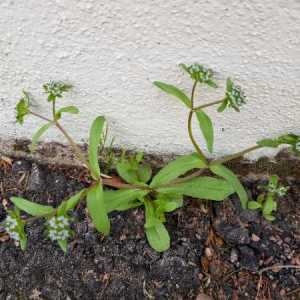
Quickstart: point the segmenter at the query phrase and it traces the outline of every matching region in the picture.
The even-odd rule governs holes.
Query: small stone
[[[232,249],[231,250],[230,259],[231,263],[236,263],[238,260],[238,251],[234,248]]]
[[[12,167],[12,173],[15,175],[19,174],[18,173],[30,171],[31,167],[31,163],[27,161],[23,160],[17,160],[13,162]]]
[[[221,223],[220,224],[216,226],[216,230],[219,235],[226,241],[224,242],[230,243],[234,245],[242,245],[249,244],[250,242],[249,232],[248,229],[241,227],[237,224],[234,225]]]
[[[29,178],[28,186],[28,190],[36,192],[43,191],[45,183],[45,175],[43,171],[38,165],[34,164]]]
[[[251,239],[252,241],[257,242],[260,240],[260,237],[253,233],[252,232]]]
[[[243,267],[247,269],[252,271],[256,271],[258,269],[259,263],[254,251],[254,250],[247,246],[241,246],[239,247],[240,255],[240,261],[241,267]]]
[[[213,250],[211,248],[207,247],[206,249],[205,247],[205,256],[210,260],[213,256]]]
[[[239,215],[240,220],[245,223],[257,222],[258,221],[259,213],[258,211],[250,210],[243,210]]]

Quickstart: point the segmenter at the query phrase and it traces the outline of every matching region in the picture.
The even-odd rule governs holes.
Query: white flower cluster
[[[10,216],[7,216],[4,222],[4,226],[7,233],[9,234],[10,238],[11,238],[17,241],[20,241],[20,235],[18,231],[18,223],[16,219]]]
[[[205,82],[211,79],[212,75],[213,75],[211,70],[204,67],[198,64],[192,64],[189,68],[190,72],[191,72],[194,78],[202,82]]]
[[[296,141],[295,148],[296,150],[300,152],[300,141],[298,141],[297,143]]]
[[[69,227],[70,223],[67,217],[63,216],[61,216],[55,217],[57,216],[53,217],[47,222],[48,226],[48,234],[49,238],[53,241],[61,240],[65,240],[70,237],[70,231]]]
[[[227,92],[226,93],[230,100],[231,105],[242,106],[244,103],[245,105],[245,100],[246,98],[240,86],[237,86],[233,85],[231,90],[227,90]]]
[[[269,184],[268,189],[269,192],[274,193],[275,193],[280,197],[284,196],[287,193],[288,187],[281,186],[277,188],[274,184]]]

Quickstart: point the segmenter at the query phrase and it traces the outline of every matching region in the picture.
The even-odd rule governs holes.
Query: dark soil
[[[45,237],[41,221],[37,220],[28,227],[29,242],[27,251],[23,252],[0,230],[0,299],[88,299],[204,299],[203,293],[215,299],[300,299],[300,269],[290,268],[269,270],[259,275],[259,271],[266,267],[277,265],[300,265],[300,178],[295,176],[282,178],[284,184],[288,184],[290,188],[287,196],[281,199],[275,222],[267,222],[256,212],[242,210],[238,200],[235,196],[221,203],[187,200],[186,207],[168,215],[167,227],[172,239],[171,249],[159,255],[148,246],[143,230],[144,216],[142,210],[136,209],[122,214],[111,214],[112,230],[110,237],[103,238],[97,234],[87,219],[84,207],[77,209],[74,214],[74,237],[69,246],[69,250],[66,255],[54,244]],[[10,206],[9,197],[19,195],[38,202],[55,205],[87,184],[87,179],[83,171],[75,168],[40,166],[25,160],[1,161],[0,178],[0,221],[6,217],[5,209]],[[266,179],[263,175],[244,174],[243,181],[253,199],[258,195],[257,186]]]

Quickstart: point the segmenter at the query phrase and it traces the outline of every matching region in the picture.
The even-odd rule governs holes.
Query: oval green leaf
[[[172,85],[157,81],[155,81],[154,84],[155,85],[165,92],[173,96],[174,96],[180,100],[189,108],[191,108],[191,101],[190,99],[183,91]]]
[[[90,215],[94,225],[97,230],[105,235],[108,235],[110,231],[110,222],[107,213],[104,198],[102,185],[101,184],[97,184],[88,189],[87,196],[87,205],[88,211]]]
[[[243,186],[240,182],[237,176],[229,169],[223,165],[219,164],[218,165],[214,165],[210,166],[210,170],[215,174],[227,180],[234,190],[238,195],[240,199],[242,207],[245,209],[247,208],[248,196],[247,192]]]
[[[105,206],[108,213],[117,210],[117,211],[122,210],[127,207],[129,208],[138,206],[135,200],[136,200],[144,196],[148,193],[148,191],[144,191],[137,189],[120,189],[122,190],[110,191],[105,191],[103,192],[104,196]]]
[[[53,122],[50,122],[46,124],[39,128],[33,136],[32,139],[32,141],[29,147],[30,151],[33,152],[35,150],[39,140],[44,133],[53,125]]]
[[[155,226],[147,228],[145,228],[145,231],[147,239],[151,247],[158,252],[162,252],[168,250],[170,247],[170,237],[168,232],[166,228],[163,223],[159,222]]]
[[[152,187],[157,187],[160,185],[166,184],[175,179],[179,176],[184,174],[190,170],[199,168],[200,169],[206,167],[205,163],[200,159],[198,155],[194,153],[194,154],[182,156],[172,161],[166,166],[163,168],[154,176],[150,185]]]
[[[233,193],[234,191],[231,184],[224,180],[211,177],[202,176],[202,177],[193,178],[185,182],[173,185],[168,187],[162,187],[157,189],[157,192],[162,193],[175,193],[192,197],[202,199],[221,201],[223,200]]]
[[[20,197],[11,197],[10,199],[15,206],[17,207],[21,210],[33,216],[42,216],[50,214],[54,212],[55,211],[53,207],[39,204],[32,202]]]
[[[213,125],[211,120],[209,116],[202,110],[198,111],[196,111],[196,115],[203,135],[206,141],[207,148],[210,153],[214,152],[213,151],[214,138],[214,134]]]
[[[105,122],[105,118],[102,116],[100,116],[96,118],[92,124],[90,131],[89,142],[89,151],[88,155],[89,161],[89,165],[92,177],[97,180],[98,179],[99,179],[101,174],[100,171],[99,163],[98,158],[98,149],[100,144],[102,140],[102,135]]]

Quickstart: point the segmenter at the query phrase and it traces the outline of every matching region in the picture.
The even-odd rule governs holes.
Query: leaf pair
[[[135,156],[129,156],[127,159],[124,154],[120,161],[116,164],[116,168],[118,173],[120,177],[126,181],[127,183],[134,184],[144,184],[148,182],[151,178],[152,172],[152,170],[150,166],[142,163],[143,157],[143,153],[139,153]]]
[[[200,128],[204,137],[206,141],[208,151],[211,153],[213,152],[214,135],[213,124],[209,116],[202,110],[197,110],[196,113],[197,119],[199,123]],[[161,82],[155,81],[154,84],[155,85],[165,92],[173,96],[174,96],[183,102],[188,108],[193,109],[190,98],[181,90],[174,86]]]

